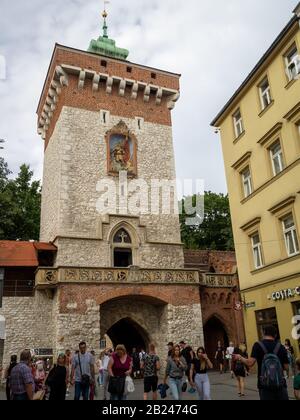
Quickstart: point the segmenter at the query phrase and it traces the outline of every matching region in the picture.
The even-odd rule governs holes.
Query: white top
[[[110,359],[111,358],[107,355],[104,355],[102,362],[102,367],[104,370],[108,370],[108,366]]]
[[[228,347],[226,351],[227,354],[231,356],[233,355],[234,351],[234,347]]]

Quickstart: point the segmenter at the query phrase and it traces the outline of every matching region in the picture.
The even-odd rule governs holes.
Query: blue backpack
[[[278,356],[279,351],[282,345],[278,342],[273,352],[271,353],[269,352],[263,342],[259,342],[260,347],[261,347],[265,354],[264,358],[262,362],[260,381],[260,386],[264,389],[272,391],[277,391],[283,388],[285,384],[285,382],[282,365]]]

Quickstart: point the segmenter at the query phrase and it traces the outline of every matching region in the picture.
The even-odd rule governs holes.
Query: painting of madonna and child
[[[135,142],[129,135],[117,134],[112,134],[109,138],[109,173],[113,175],[118,175],[120,171],[127,171],[129,176],[135,176],[137,171],[136,170],[136,157]]]

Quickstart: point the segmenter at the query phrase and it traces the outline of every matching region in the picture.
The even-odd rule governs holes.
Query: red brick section
[[[185,250],[184,253],[185,264],[186,268],[196,268],[207,273],[212,266],[216,273],[233,274],[236,270],[237,262],[235,252],[225,251],[217,251],[195,250]]]
[[[99,306],[104,303],[114,299],[125,297],[133,297],[137,299],[140,295],[142,301],[146,296],[165,304],[171,304],[175,306],[180,306],[196,304],[200,303],[199,286],[169,285],[103,285],[99,286],[91,285],[62,285],[59,290],[59,307],[60,313],[68,313],[85,314],[87,310],[86,301],[91,300],[96,301]],[[67,305],[77,303],[77,309],[68,310]]]
[[[130,99],[130,88],[126,92],[125,97],[119,97],[116,86],[112,94],[106,94],[105,89],[105,84],[101,85],[98,92],[92,92],[92,80],[86,80],[84,90],[78,91],[78,77],[69,75],[69,86],[63,88],[47,134],[46,142],[46,146],[52,134],[63,105],[94,111],[98,111],[101,109],[106,109],[110,111],[112,115],[120,115],[124,117],[131,118],[137,116],[144,118],[146,122],[150,122],[167,125],[171,125],[171,113],[167,108],[165,98],[158,107],[155,103],[155,97],[150,97],[150,102],[146,103],[143,100],[143,95],[140,91],[137,100]],[[40,119],[42,111],[54,73],[56,66],[66,64],[103,73],[120,77],[139,81],[172,89],[179,90],[179,75],[165,73],[155,69],[147,69],[131,63],[94,55],[86,52],[74,50],[56,45],[45,84],[37,112]],[[107,67],[100,66],[103,59],[107,62]],[[128,67],[132,68],[131,73],[126,72]],[[157,74],[155,79],[151,78],[152,73]]]

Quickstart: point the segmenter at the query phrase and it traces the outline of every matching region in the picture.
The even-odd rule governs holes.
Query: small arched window
[[[113,240],[113,253],[114,267],[121,268],[126,268],[132,265],[133,263],[132,241],[130,236],[126,230],[122,228],[122,229],[118,230],[116,234],[114,235]]]

